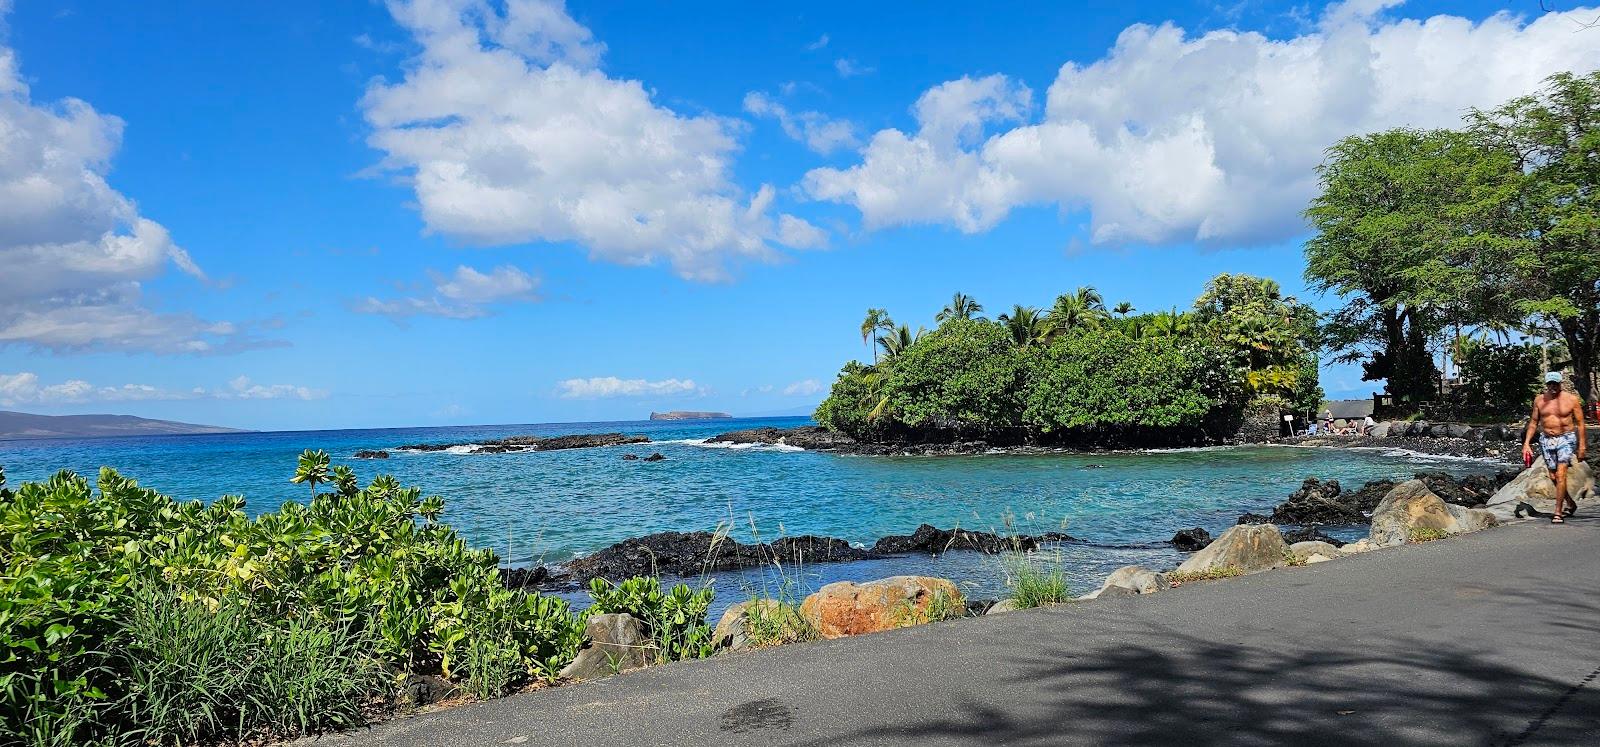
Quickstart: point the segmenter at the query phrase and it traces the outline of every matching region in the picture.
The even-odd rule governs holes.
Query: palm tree
[[[312,498],[316,498],[316,487],[319,483],[326,482],[330,479],[329,465],[330,459],[328,454],[322,450],[313,451],[307,448],[299,457],[297,468],[294,475],[291,479],[291,483],[309,483]]]
[[[1059,295],[1049,314],[1050,324],[1050,333],[1052,337],[1066,334],[1079,329],[1096,329],[1109,318],[1104,306],[1102,296],[1091,286],[1082,286],[1073,293]]]
[[[874,354],[874,364],[878,362],[878,341],[880,332],[893,331],[894,323],[885,309],[879,308],[869,308],[860,328],[863,344],[870,344]]]
[[[972,319],[983,310],[983,306],[965,294],[957,292],[953,296],[951,303],[943,308],[936,316],[935,321],[941,323],[953,319]]]
[[[1006,328],[1018,348],[1025,348],[1047,336],[1049,329],[1048,317],[1036,308],[1017,304],[1010,313],[1003,313],[997,317],[997,321]]]
[[[1190,332],[1190,316],[1185,313],[1179,313],[1174,309],[1170,311],[1158,312],[1151,315],[1148,322],[1143,331],[1144,335],[1166,337],[1182,336]]]
[[[1121,301],[1111,310],[1119,316],[1125,318],[1135,310],[1134,306],[1129,301]]]
[[[879,339],[878,343],[882,347],[884,360],[891,360],[911,347],[922,335],[924,330],[920,328],[914,335],[906,324],[900,324],[889,334]]]

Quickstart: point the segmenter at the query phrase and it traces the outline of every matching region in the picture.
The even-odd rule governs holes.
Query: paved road
[[[1589,517],[1561,526],[1525,523],[1440,542],[1370,553],[1327,563],[1177,589],[1147,597],[1084,603],[672,665],[382,724],[366,731],[317,740],[318,744],[430,745],[897,744],[1382,744],[1600,744],[1600,518]]]

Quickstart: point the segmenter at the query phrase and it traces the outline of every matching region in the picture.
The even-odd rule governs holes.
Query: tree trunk
[[[1600,332],[1600,312],[1593,312],[1576,317],[1559,320],[1563,337],[1569,349],[1573,370],[1573,381],[1578,397],[1587,403],[1592,401],[1594,394],[1594,367],[1597,357],[1597,332]]]

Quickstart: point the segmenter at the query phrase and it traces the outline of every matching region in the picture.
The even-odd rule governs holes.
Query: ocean
[[[209,500],[225,494],[243,494],[252,513],[307,499],[307,488],[288,482],[301,449],[323,449],[366,481],[384,472],[446,499],[445,518],[473,543],[491,547],[515,564],[557,563],[628,538],[655,532],[709,530],[725,525],[739,541],[805,534],[834,536],[867,546],[886,534],[910,534],[919,524],[1026,533],[1060,530],[1093,544],[1062,546],[1059,557],[1077,593],[1091,591],[1110,570],[1132,563],[1171,568],[1184,556],[1163,543],[1179,529],[1200,526],[1218,535],[1246,511],[1267,513],[1310,475],[1356,488],[1369,479],[1406,477],[1423,470],[1463,474],[1493,470],[1488,463],[1386,450],[1324,449],[1267,446],[1107,453],[898,457],[838,455],[767,446],[723,446],[701,443],[718,432],[762,426],[789,427],[810,423],[805,417],[691,421],[648,421],[281,432],[0,442],[0,460],[10,484],[42,479],[63,468],[93,476],[103,464],[175,498]],[[976,553],[953,552],[948,555],[813,565],[776,578],[768,571],[720,574],[713,582],[723,603],[783,581],[810,588],[834,580],[862,580],[900,573],[940,574],[967,586],[970,596],[998,596],[1002,583],[998,562]],[[480,454],[396,451],[401,444],[481,441],[525,434],[544,436],[614,431],[648,436],[655,443],[546,452]],[[388,449],[388,460],[355,459],[360,449]],[[665,455],[664,462],[624,461],[624,453]],[[1351,539],[1364,532],[1354,527],[1342,533]]]

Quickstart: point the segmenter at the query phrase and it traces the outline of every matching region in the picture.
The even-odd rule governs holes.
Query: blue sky
[[[1083,283],[1144,310],[1186,306],[1216,272],[1266,274],[1303,297],[1300,217],[1322,149],[1341,135],[1399,125],[1451,126],[1468,106],[1489,106],[1531,89],[1549,72],[1600,65],[1599,38],[1578,28],[1600,12],[1566,4],[1546,14],[1534,2],[1112,3],[1019,5],[813,3],[785,12],[763,3],[691,2],[664,4],[449,0],[385,3],[0,2],[0,388],[0,407],[45,413],[112,412],[266,429],[633,419],[661,409],[712,409],[748,414],[809,411],[845,359],[869,355],[855,332],[867,306],[885,306],[899,321],[925,325],[953,291],[967,292],[995,313],[1017,302],[1040,306]],[[1329,394],[1362,396],[1372,388],[1347,366],[1323,372]]]

